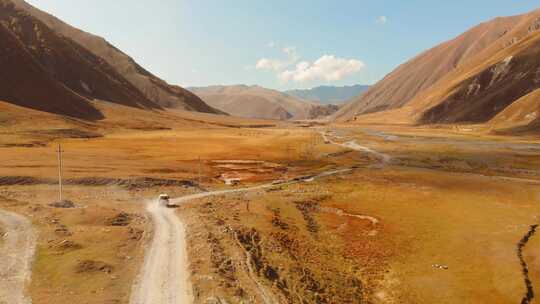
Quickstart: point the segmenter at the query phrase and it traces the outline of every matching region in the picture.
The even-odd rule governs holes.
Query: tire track
[[[536,232],[538,225],[532,225],[527,233],[517,244],[517,255],[519,259],[521,264],[523,277],[526,289],[526,292],[522,299],[521,304],[530,304],[534,297],[534,291],[531,279],[530,281],[528,266],[523,256],[523,251],[531,237],[533,237]]]

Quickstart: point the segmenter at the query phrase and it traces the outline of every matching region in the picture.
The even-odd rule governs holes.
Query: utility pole
[[[201,185],[201,158],[199,155],[198,162],[198,182],[200,188]]]
[[[57,148],[58,158],[58,173],[59,191],[59,202],[62,202],[63,200],[63,194],[62,175],[62,153],[63,151],[60,144],[58,144],[58,150]]]

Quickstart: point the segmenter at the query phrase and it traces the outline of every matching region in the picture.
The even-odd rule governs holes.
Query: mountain
[[[519,117],[535,119],[526,123],[537,126],[536,115],[531,109],[538,108],[538,100],[530,97],[540,86],[540,9],[529,13],[511,17],[497,18],[479,25],[450,41],[444,43],[416,57],[399,67],[366,92],[340,109],[334,116],[337,120],[355,120],[362,122],[425,124],[450,123],[482,123],[508,127],[518,124],[518,120],[505,122],[505,117],[516,117],[515,113],[520,112]],[[504,114],[510,112],[515,115]],[[521,124],[526,122],[520,119]]]
[[[326,109],[326,107],[314,102],[304,100],[278,91],[257,86],[235,85],[233,86],[221,86],[195,87],[189,88],[210,105],[218,109],[235,116],[250,118],[256,118],[280,120],[297,119],[310,119],[318,117],[329,112],[333,113],[332,109]]]
[[[285,91],[284,93],[300,98],[307,100],[317,101],[323,104],[340,104],[350,99],[359,95],[369,89],[369,85],[354,85],[350,86],[321,86],[315,87],[311,89],[297,89]]]
[[[528,32],[528,28],[535,25],[539,14],[537,10],[528,14],[494,19],[476,26],[459,36],[422,53],[397,68],[363,94],[354,99],[343,107],[335,114],[335,118],[342,121],[352,119],[355,115],[370,113],[399,108],[416,98],[422,92],[428,89],[445,77],[451,72],[464,66],[474,58],[485,58],[497,50],[507,47]]]
[[[94,99],[106,100],[124,105],[148,109],[160,109],[160,106],[147,98],[109,64],[80,45],[52,30],[39,20],[14,6],[10,1],[0,0],[0,34],[3,38],[0,50],[3,62],[0,74],[0,100],[5,100],[15,104],[49,112],[88,119],[97,119],[101,117],[98,110],[91,106],[88,102]]]
[[[77,94],[55,79],[46,71],[18,39],[4,26],[0,24],[0,39],[3,43],[0,47],[0,62],[2,69],[0,72],[0,100],[7,100],[13,104],[32,109],[75,117],[95,120],[103,117],[99,111],[91,105],[87,99]],[[0,2],[0,9],[4,10]]]
[[[22,0],[2,0],[3,6],[9,3],[13,3],[15,8],[23,11],[30,17],[41,22],[40,28],[48,27],[47,31],[64,38],[79,49],[85,49],[80,52],[91,53],[91,55],[100,59],[102,65],[107,64],[111,70],[122,76],[123,82],[127,82],[132,88],[130,89],[138,95],[142,95],[147,100],[161,107],[182,109],[192,111],[211,113],[219,113],[204,103],[199,97],[185,89],[178,86],[168,84],[139,65],[130,57],[112,45],[102,38],[80,30],[69,25],[51,15],[39,10]],[[88,81],[86,85],[91,85]]]

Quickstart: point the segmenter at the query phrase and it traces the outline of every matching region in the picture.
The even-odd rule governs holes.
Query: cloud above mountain
[[[296,47],[289,46],[283,48],[282,51],[286,58],[284,59],[276,59],[262,58],[258,60],[255,66],[256,69],[265,70],[281,71],[285,69],[290,66],[294,65],[300,59],[296,51]]]
[[[292,81],[297,82],[306,82],[320,80],[331,82],[340,80],[359,71],[366,66],[362,61],[354,59],[347,59],[335,57],[334,55],[324,55],[312,63],[305,61],[298,63],[294,69],[280,72],[278,76],[281,81],[286,82]]]
[[[294,82],[327,81],[326,82],[340,81],[346,77],[361,71],[365,67],[365,63],[356,59],[339,58],[334,55],[324,55],[313,62],[305,61],[300,61],[300,58],[295,47],[286,47],[281,50],[285,54],[285,59],[280,59],[262,58],[257,61],[255,68],[259,70],[269,70],[275,72],[278,79],[283,83]]]

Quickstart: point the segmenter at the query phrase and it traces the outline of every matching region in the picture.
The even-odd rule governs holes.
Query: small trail
[[[366,153],[371,154],[380,159],[383,164],[389,164],[392,159],[390,155],[379,152],[372,149],[358,144],[356,140],[346,141],[348,142],[342,143],[336,142],[329,138],[325,131],[319,131],[320,135],[322,136],[324,141],[332,144],[347,148],[353,150]]]
[[[3,242],[0,246],[0,303],[19,304],[32,304],[31,300],[26,294],[26,290],[31,278],[31,269],[36,246],[36,237],[30,221],[26,218],[18,214],[6,211],[0,210],[0,225],[4,233],[3,238]]]
[[[372,225],[375,225],[379,223],[378,219],[374,217],[366,215],[362,215],[352,214],[348,213],[343,210],[337,208],[327,207],[323,207],[322,206],[321,211],[338,215],[339,216],[351,217],[356,218],[361,220],[365,220],[369,221]]]
[[[530,304],[534,297],[534,291],[531,279],[530,281],[528,266],[523,256],[523,252],[524,248],[531,237],[533,237],[536,232],[538,225],[532,225],[527,233],[519,242],[517,246],[517,255],[520,261],[523,276],[526,289],[526,292],[522,299],[521,304]]]

